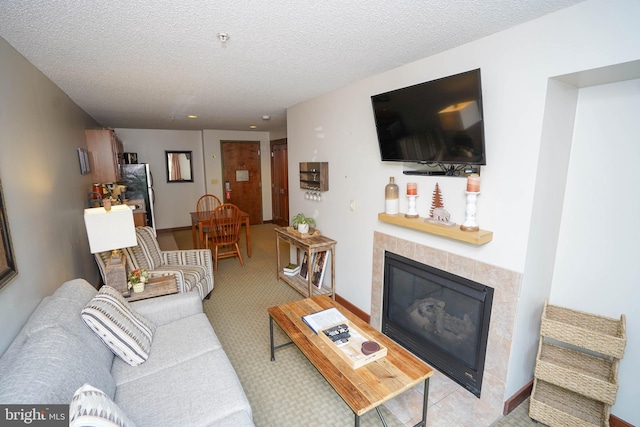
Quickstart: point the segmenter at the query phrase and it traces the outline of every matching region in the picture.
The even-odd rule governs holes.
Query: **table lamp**
[[[118,290],[126,296],[129,292],[127,284],[126,258],[120,249],[137,245],[133,213],[128,205],[115,205],[108,211],[103,208],[90,208],[84,210],[84,217],[91,254],[107,251],[113,251],[105,269],[105,284]]]

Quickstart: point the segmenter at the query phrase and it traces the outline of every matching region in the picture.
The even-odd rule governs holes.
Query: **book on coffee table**
[[[334,307],[307,315],[303,316],[302,319],[317,335],[319,331],[321,331],[341,323],[345,323],[348,319]]]

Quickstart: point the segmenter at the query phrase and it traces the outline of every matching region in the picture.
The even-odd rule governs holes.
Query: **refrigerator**
[[[148,164],[124,164],[122,167],[122,185],[126,186],[125,197],[128,201],[128,204],[135,204],[140,205],[140,208],[145,210],[147,215],[147,225],[153,228],[155,234],[156,228],[156,223],[154,213],[154,206],[155,198],[153,188],[153,179]]]

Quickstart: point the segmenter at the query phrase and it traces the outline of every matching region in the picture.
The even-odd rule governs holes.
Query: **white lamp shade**
[[[440,119],[443,129],[448,130],[462,131],[467,129],[474,124],[481,120],[480,112],[476,101],[468,101],[455,104],[447,107],[439,112]]]
[[[120,249],[137,245],[137,241],[132,210],[126,205],[114,205],[109,212],[102,208],[93,208],[85,209],[84,213],[84,217],[91,253],[95,253],[117,249]]]

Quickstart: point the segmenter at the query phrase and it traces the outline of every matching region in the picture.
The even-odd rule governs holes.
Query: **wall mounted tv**
[[[424,164],[486,165],[480,68],[459,74],[375,95],[371,97],[382,161],[391,161],[414,162]]]

